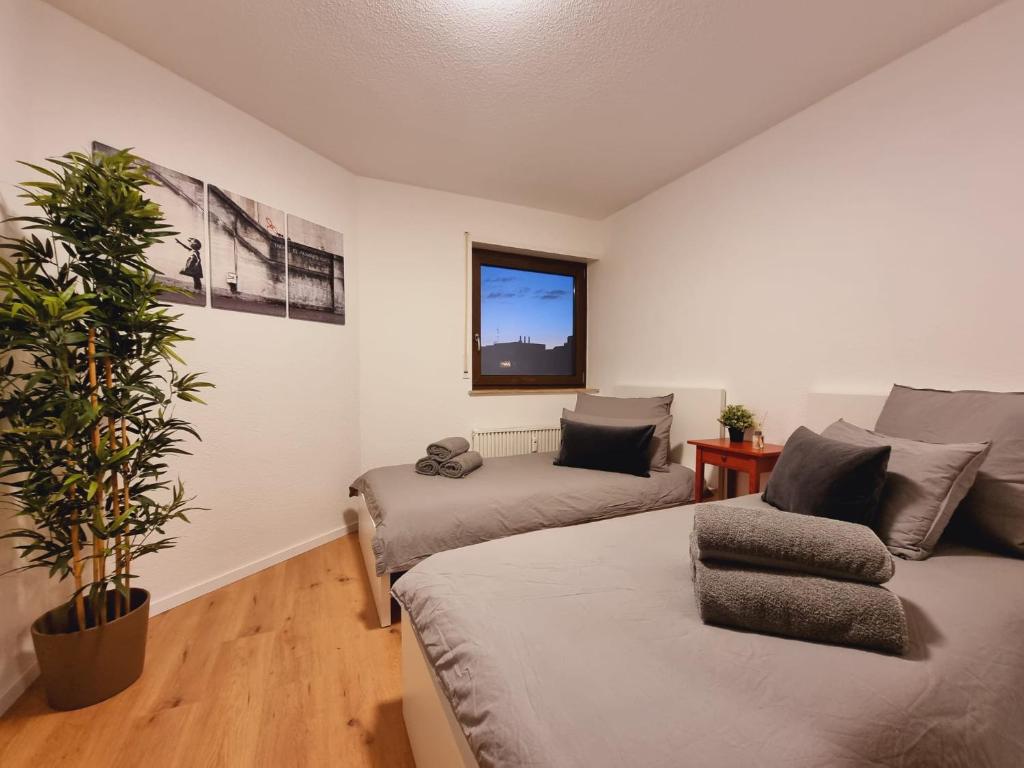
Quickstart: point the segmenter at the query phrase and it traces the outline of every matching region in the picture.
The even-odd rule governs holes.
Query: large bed
[[[392,620],[391,585],[395,577],[435,553],[539,529],[572,525],[688,503],[693,498],[694,472],[685,465],[691,459],[682,452],[687,438],[719,431],[716,418],[725,398],[722,390],[661,387],[618,387],[611,391],[619,397],[642,397],[669,392],[674,393],[672,439],[675,463],[665,472],[653,472],[647,477],[553,465],[554,454],[541,453],[486,459],[483,467],[459,480],[418,475],[410,464],[368,470],[351,485],[359,520],[359,537],[380,626],[389,626]]]
[[[407,725],[419,768],[445,765],[478,767],[725,766],[1024,766],[1024,561],[958,546],[943,546],[930,560],[900,561],[890,587],[904,602],[910,626],[911,651],[903,657],[706,626],[699,618],[693,592],[687,543],[694,507],[680,507],[564,529],[542,531],[437,555],[400,578],[393,589],[402,606]],[[757,496],[722,503],[760,505]]]
[[[365,473],[352,484],[359,496],[361,533],[373,532],[369,544],[373,558],[371,578],[379,580],[405,571],[435,553],[539,529],[576,524],[683,504],[693,499],[694,471],[674,463],[667,472],[650,472],[650,478],[553,465],[554,453],[540,453],[488,459],[484,467],[461,480],[416,475],[411,464],[379,468]],[[383,626],[390,620],[390,604],[380,618]]]
[[[372,544],[376,574],[405,571],[434,553],[528,531],[573,524],[683,504],[693,497],[694,471],[674,463],[667,472],[653,472],[647,477],[554,465],[554,453],[538,453],[488,459],[486,466],[457,482],[438,476],[417,475],[409,464],[370,470],[355,481],[352,487],[363,497],[376,531]]]

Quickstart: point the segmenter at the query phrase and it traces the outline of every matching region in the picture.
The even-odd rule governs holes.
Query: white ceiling
[[[597,218],[605,216],[990,7],[998,0],[271,0],[49,0],[53,4],[358,174]]]

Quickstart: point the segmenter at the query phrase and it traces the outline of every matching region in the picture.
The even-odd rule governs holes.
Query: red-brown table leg
[[[694,480],[694,499],[696,503],[702,502],[704,497],[704,461],[702,449],[698,447],[696,451],[695,477]]]

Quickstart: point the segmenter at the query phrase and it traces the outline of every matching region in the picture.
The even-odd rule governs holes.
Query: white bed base
[[[403,610],[401,625],[403,705],[403,717],[417,768],[480,768],[427,659],[421,643],[407,616]]]
[[[376,561],[372,546],[372,541],[376,530],[376,526],[368,510],[365,498],[361,493],[356,496],[356,505],[358,516],[358,535],[372,599],[376,610],[381,628],[391,626],[392,621],[391,574],[387,572],[381,575],[376,574]]]

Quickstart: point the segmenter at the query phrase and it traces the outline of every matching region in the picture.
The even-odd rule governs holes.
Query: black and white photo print
[[[345,299],[343,237],[342,233],[289,214],[288,219],[288,289],[289,317],[343,325],[345,321]]]
[[[204,232],[205,202],[204,183],[190,176],[144,159],[148,174],[157,184],[145,188],[145,195],[160,206],[167,224],[178,234],[152,246],[147,250],[147,259],[161,274],[161,282],[176,289],[160,294],[159,300],[201,306],[206,304]],[[102,154],[110,154],[117,151],[108,145],[93,141],[93,151]]]
[[[209,223],[211,259],[210,278],[212,307],[284,317],[286,313],[287,290],[286,285],[285,218],[283,211],[212,185],[208,186],[209,198]]]

